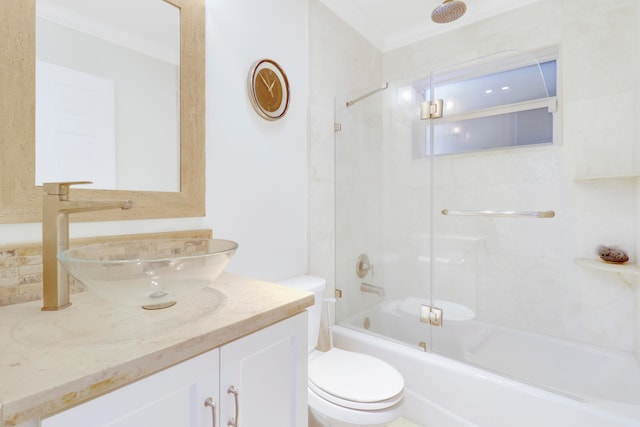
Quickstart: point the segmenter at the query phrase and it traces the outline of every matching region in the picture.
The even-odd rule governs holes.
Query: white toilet
[[[312,276],[300,276],[279,282],[284,285],[313,292],[315,297],[315,304],[309,308],[309,357],[308,398],[311,426],[316,425],[327,427],[349,427],[353,426],[384,427],[401,416],[404,393],[404,380],[400,373],[390,365],[383,361],[367,355],[333,348],[326,352],[315,351],[318,340],[324,293],[326,283],[325,279]]]

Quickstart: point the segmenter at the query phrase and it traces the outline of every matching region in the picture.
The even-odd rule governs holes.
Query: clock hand
[[[268,82],[264,77],[262,74],[259,74],[260,77],[263,82],[267,88],[272,97],[276,97],[275,96],[273,93],[273,87],[275,83],[275,79],[270,85]]]
[[[263,74],[259,74],[260,77],[263,82],[264,82],[265,86],[267,86],[268,89],[269,87],[269,85],[265,78],[261,75]]]

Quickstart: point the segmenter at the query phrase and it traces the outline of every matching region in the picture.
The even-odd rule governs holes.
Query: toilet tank
[[[314,294],[315,301],[313,305],[308,308],[308,349],[310,353],[318,344],[319,333],[325,286],[326,288],[326,279],[314,276],[303,275],[280,281],[278,283],[286,286],[311,292]]]

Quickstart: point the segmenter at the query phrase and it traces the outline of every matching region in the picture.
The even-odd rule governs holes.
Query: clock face
[[[268,120],[276,120],[284,116],[288,108],[289,100],[289,87],[287,78],[283,71],[275,61],[264,59],[255,64],[250,73],[249,78],[249,93],[254,109],[264,118]]]
[[[263,68],[257,73],[256,84],[256,98],[262,109],[270,113],[273,113],[277,111],[282,103],[283,97],[283,91],[282,84],[278,75],[272,70],[268,68]]]

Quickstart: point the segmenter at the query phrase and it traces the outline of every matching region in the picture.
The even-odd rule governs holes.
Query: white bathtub
[[[351,317],[348,327],[338,325],[333,328],[334,345],[341,348],[373,355],[389,362],[404,375],[407,392],[405,416],[423,427],[537,427],[541,426],[556,427],[640,427],[640,369],[631,355],[578,345],[561,340],[504,328],[489,328],[475,321],[445,323],[445,328],[434,331],[433,339],[439,339],[440,347],[450,354],[460,352],[473,363],[483,363],[489,360],[500,360],[511,374],[518,377],[526,363],[517,363],[522,358],[535,358],[539,363],[532,365],[540,378],[531,382],[547,381],[559,392],[550,392],[435,353],[421,351],[417,345],[418,341],[430,338],[425,326],[404,315],[393,311],[393,302]],[[468,334],[463,349],[454,338],[456,334]],[[389,329],[399,331],[397,340],[388,339]],[[367,317],[369,330],[362,329]],[[568,371],[581,372],[577,376]],[[507,354],[517,350],[519,354]]]

